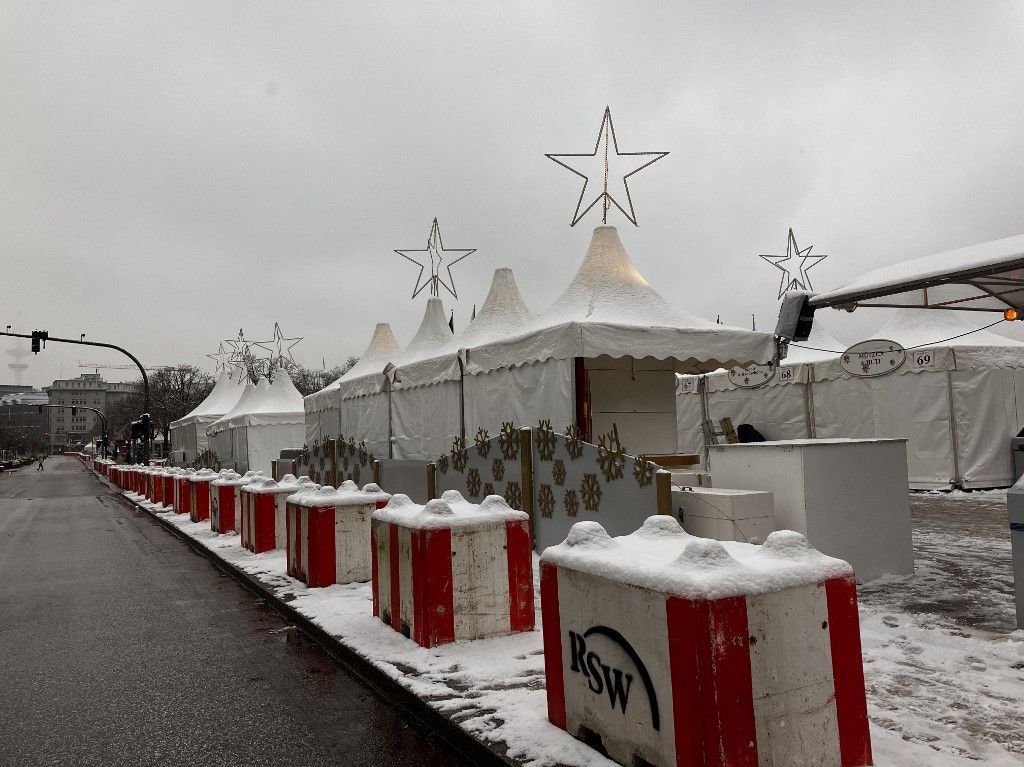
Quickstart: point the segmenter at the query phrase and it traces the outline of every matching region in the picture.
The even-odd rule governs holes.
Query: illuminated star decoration
[[[254,342],[253,346],[258,346],[271,354],[270,360],[271,366],[278,368],[297,364],[292,355],[291,349],[304,339],[300,337],[286,338],[280,328],[279,324],[275,323],[272,341],[264,342]]]
[[[223,371],[229,368],[229,355],[224,346],[224,342],[223,341],[219,343],[217,352],[213,354],[207,354],[206,356],[215,361],[215,374],[219,374]]]
[[[420,268],[412,295],[413,299],[429,285],[430,295],[438,298],[441,285],[455,298],[458,298],[451,269],[456,264],[476,251],[476,249],[445,249],[443,245],[438,220],[434,218],[425,249],[407,250],[397,250],[393,251]],[[424,272],[429,258],[430,276],[424,280]],[[447,273],[447,282],[442,272],[442,266]],[[452,258],[447,254],[462,254]],[[410,254],[423,254],[417,258]]]
[[[602,202],[602,222],[607,225],[607,214],[611,206],[617,208],[634,226],[638,225],[628,185],[630,177],[666,156],[669,152],[619,152],[610,109],[606,107],[594,152],[587,154],[546,154],[545,156],[584,179],[583,187],[570,226],[575,226],[598,202]]]
[[[235,369],[246,371],[250,378],[257,380],[263,375],[264,359],[258,358],[252,353],[252,347],[272,342],[267,341],[261,342],[251,342],[244,337],[244,331],[240,328],[237,339],[226,339],[225,342],[233,351],[228,359],[227,364]]]
[[[775,255],[760,255],[760,257],[783,272],[778,295],[780,299],[787,292],[793,290],[812,290],[811,282],[807,272],[816,265],[828,257],[827,255],[809,255],[813,246],[809,246],[802,251],[798,247],[791,227],[788,233],[787,253],[785,256]],[[788,263],[794,258],[800,258],[800,262],[797,268],[797,272],[794,276]]]

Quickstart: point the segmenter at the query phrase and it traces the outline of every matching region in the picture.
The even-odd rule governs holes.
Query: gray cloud
[[[494,267],[512,266],[531,309],[542,310],[573,276],[596,218],[567,227],[579,190],[577,179],[543,157],[544,152],[585,151],[594,144],[604,105],[611,104],[621,149],[671,151],[631,184],[641,228],[617,219],[625,244],[648,279],[678,308],[737,324],[773,324],[778,276],[757,254],[784,251],[786,228],[831,258],[812,272],[817,289],[833,287],[875,266],[1024,231],[1022,128],[1024,62],[1021,7],[1003,3],[860,3],[843,7],[814,3],[215,3],[11,3],[0,4],[0,231],[2,324],[122,342],[152,363],[197,362],[242,326],[250,336],[268,336],[277,320],[288,334],[306,336],[295,355],[306,364],[332,363],[362,349],[376,321],[389,320],[404,343],[419,323],[423,301],[408,301],[416,271],[391,250],[423,246],[432,217],[439,216],[446,245],[480,250],[456,268],[458,323],[483,299]],[[120,362],[111,354],[53,346],[35,360],[29,378],[38,385],[74,371],[77,360]],[[836,316],[844,341],[885,318]]]

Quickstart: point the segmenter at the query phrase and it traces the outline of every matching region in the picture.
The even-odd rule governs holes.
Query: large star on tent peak
[[[420,268],[412,295],[413,299],[429,285],[431,296],[438,297],[441,285],[455,298],[458,298],[451,269],[456,264],[476,251],[476,249],[444,249],[437,218],[434,218],[424,249],[397,249],[393,251]],[[429,276],[424,280],[424,272],[429,265],[430,270]],[[441,268],[447,272],[448,279],[446,282]],[[453,258],[448,254],[461,254]]]
[[[546,154],[545,156],[585,180],[570,226],[575,226],[597,203],[602,202],[602,222],[606,224],[608,211],[611,206],[617,208],[634,226],[638,225],[628,185],[630,177],[666,156],[669,152],[619,152],[610,109],[606,107],[594,150],[590,153],[574,154]]]
[[[275,322],[272,340],[268,341],[254,342],[253,345],[265,350],[271,355],[270,360],[272,366],[281,367],[287,364],[296,364],[291,349],[304,339],[300,337],[285,338],[279,324]]]
[[[802,250],[798,248],[792,228],[788,230],[787,251],[786,256],[776,255],[760,255],[759,257],[783,272],[777,298],[781,298],[787,292],[793,290],[813,290],[808,272],[811,268],[827,258],[828,254],[810,255],[813,245]],[[800,258],[800,262],[796,269],[796,276],[792,274],[790,261],[795,258]]]

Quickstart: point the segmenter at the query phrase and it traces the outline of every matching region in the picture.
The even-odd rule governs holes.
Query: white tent
[[[405,349],[394,360],[395,369],[390,372],[391,457],[399,459],[424,459],[436,457],[450,448],[453,439],[461,434],[461,370],[457,350],[441,299],[432,296],[428,300],[419,329]]]
[[[236,408],[210,426],[211,441],[216,447],[217,456],[223,466],[233,466],[236,471],[258,470],[270,473],[272,460],[278,458],[282,449],[302,447],[304,434],[304,417],[302,396],[295,387],[285,369],[279,368],[274,371],[274,380],[272,385],[264,378],[251,390],[248,385]],[[225,448],[229,449],[229,458],[221,451]]]
[[[770,439],[847,437],[852,438],[900,437],[908,439],[908,474],[912,489],[977,488],[1007,486],[1014,482],[1008,441],[1024,424],[1024,344],[987,331],[973,332],[979,323],[945,311],[903,309],[870,338],[894,341],[908,350],[905,363],[892,374],[868,378],[852,376],[843,369],[839,354],[800,364],[799,374],[786,384],[771,383],[758,389],[739,389],[722,383],[722,376],[708,376],[706,400],[707,413],[713,422],[727,415],[736,423],[751,423]],[[679,412],[680,447],[692,450],[700,439],[700,391],[680,381]],[[806,345],[839,348],[818,338],[817,344],[808,339]]]
[[[371,451],[378,455],[387,453],[387,411],[381,419],[379,402],[368,400],[343,406],[348,401],[381,394],[385,387],[385,370],[400,353],[401,349],[388,323],[378,323],[366,349],[354,366],[327,387],[304,398],[307,445],[322,439],[336,437],[340,434],[365,433],[368,445],[372,444]]]
[[[244,387],[240,385],[240,374],[223,370],[209,395],[190,413],[171,423],[170,430],[172,449],[182,455],[175,456],[177,460],[186,465],[194,463],[198,455],[208,448],[207,427],[234,407],[243,393]]]
[[[702,423],[703,419],[710,419],[717,430],[720,418],[727,416],[736,424],[751,423],[769,439],[776,440],[810,438],[813,434],[810,386],[814,364],[838,357],[847,346],[833,337],[822,320],[816,317],[810,336],[804,343],[790,345],[788,354],[773,377],[764,385],[754,388],[743,388],[731,382],[728,371],[721,370],[705,376],[702,384],[700,376],[679,376],[676,403],[677,425],[677,448],[679,452],[706,455]]]
[[[676,449],[675,372],[695,372],[771,360],[774,354],[773,335],[722,326],[673,311],[663,297],[645,280],[627,254],[614,226],[597,226],[582,263],[569,286],[551,307],[522,330],[465,350],[467,436],[481,426],[494,434],[503,420],[532,425],[544,417],[557,429],[576,423],[585,438],[593,438],[616,424],[623,443],[636,452],[669,453]]]

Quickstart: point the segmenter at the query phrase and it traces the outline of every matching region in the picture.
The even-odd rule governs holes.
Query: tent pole
[[[465,419],[465,398],[464,383],[465,379],[464,364],[460,355],[458,359],[460,371],[460,377],[459,382],[460,388],[459,392],[460,396],[460,437],[464,442],[466,438]]]
[[[393,420],[392,397],[392,383],[390,377],[386,381],[387,392],[388,396],[388,414],[389,418],[388,423],[388,455],[389,459],[393,459]]]
[[[962,487],[963,482],[961,472],[959,454],[958,435],[955,414],[952,381],[952,371],[947,369],[947,388],[949,415],[950,435],[953,463],[953,487]],[[955,366],[955,353],[954,355],[954,368]]]
[[[704,426],[709,420],[709,407],[707,399],[706,374],[702,374],[698,379],[698,393],[700,398],[701,408],[701,432],[704,445],[704,470],[710,471],[710,452],[708,446],[708,438]]]
[[[807,437],[810,439],[816,439],[816,430],[813,397],[814,367],[811,364],[808,368],[808,376],[807,381],[804,385],[805,411],[805,416],[807,424]]]

